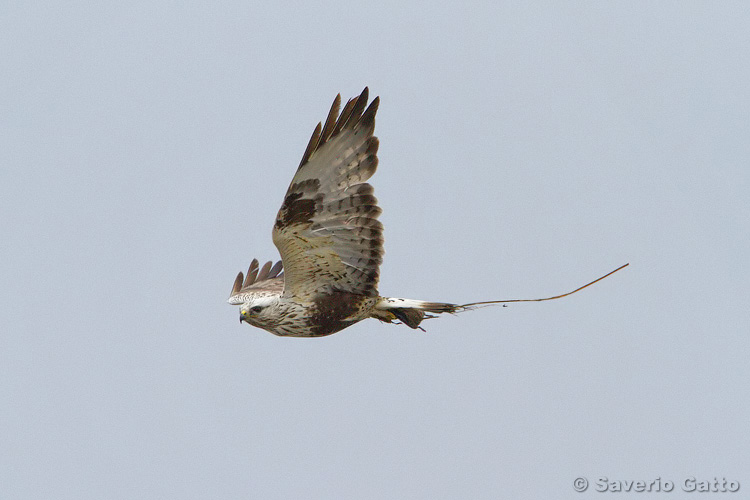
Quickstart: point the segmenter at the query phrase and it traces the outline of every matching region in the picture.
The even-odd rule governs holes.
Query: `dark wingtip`
[[[269,274],[269,279],[277,277],[279,274],[283,269],[283,262],[280,260],[276,262],[276,263],[270,271]]]
[[[255,280],[258,273],[259,263],[257,259],[253,259],[249,267],[243,285],[242,283],[242,288],[251,285]]]
[[[269,271],[271,270],[272,265],[272,261],[267,261],[264,265],[258,274],[255,281],[257,282],[265,280],[268,278]]]
[[[239,272],[234,282],[230,296],[230,297],[233,296],[239,292],[242,287],[244,277],[242,272]]]
[[[300,163],[300,167],[306,163],[317,148],[319,144],[321,136],[322,127],[322,123],[319,122],[314,130]]]
[[[341,97],[339,93],[334,100],[325,122],[317,125],[309,141],[298,168],[300,168],[308,162],[311,156],[331,138],[335,136],[343,129],[351,129],[361,124],[367,127],[372,127],[379,104],[379,97],[376,97],[368,107],[367,103],[369,98],[369,88],[365,87],[359,96],[348,101],[339,114],[339,110],[341,102]]]
[[[361,117],[360,122],[363,126],[368,127],[372,126],[379,106],[380,100],[378,96],[371,102],[367,109]]]
[[[334,100],[322,130],[318,147],[322,146],[330,137],[334,129],[339,112],[340,108],[341,100],[341,96],[339,93]]]
[[[369,90],[366,86],[358,98],[357,98],[350,115],[346,123],[345,127],[349,128],[353,128],[359,121],[366,106],[369,98]]]

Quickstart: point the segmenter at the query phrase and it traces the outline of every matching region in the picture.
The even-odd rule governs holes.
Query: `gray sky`
[[[93,2],[6,2],[0,9],[0,274],[2,281],[0,359],[0,493],[1,499],[470,498],[597,498],[597,480],[673,480],[672,498],[681,498],[684,478],[728,478],[750,490],[748,283],[750,126],[750,13],[745,2],[335,3],[255,5],[251,2],[177,3],[136,1],[117,4]],[[547,296],[568,291],[624,263],[632,266],[585,291],[560,301],[489,308],[425,322],[427,333],[368,320],[325,339],[284,339],[238,323],[238,311],[225,303],[234,278],[254,258],[277,259],[270,235],[274,215],[315,124],[324,119],[334,95],[357,95],[365,85],[382,98],[376,132],[381,141],[379,171],[372,180],[383,210],[387,247],[380,288],[384,295],[454,302]],[[576,494],[573,480],[588,477],[589,491]]]

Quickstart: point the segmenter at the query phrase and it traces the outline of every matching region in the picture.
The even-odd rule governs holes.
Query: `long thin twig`
[[[627,263],[597,279],[570,292],[563,294],[546,298],[532,299],[514,299],[494,301],[477,302],[473,303],[465,304],[459,307],[467,308],[479,305],[486,305],[503,303],[520,302],[545,301],[557,299],[571,295],[581,290],[598,282],[620,270],[629,265],[629,263]]]

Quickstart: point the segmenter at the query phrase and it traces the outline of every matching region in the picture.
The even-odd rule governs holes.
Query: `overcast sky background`
[[[5,2],[0,9],[0,294],[0,499],[467,498],[597,498],[596,480],[673,480],[678,499],[684,478],[728,478],[750,491],[750,330],[749,326],[750,184],[750,13],[745,2],[387,2],[371,3],[145,2]],[[315,124],[324,118],[335,95],[356,96],[365,85],[382,98],[375,134],[381,139],[379,170],[372,180],[383,211],[387,245],[380,290],[383,295],[463,303],[480,300],[543,297],[568,291],[629,261],[631,266],[595,286],[563,300],[483,309],[424,322],[427,333],[368,320],[325,339],[286,339],[238,323],[238,310],[225,304],[235,275],[255,257],[265,262],[279,256],[270,238],[273,219]],[[572,482],[581,475],[592,483],[586,494],[575,493]]]

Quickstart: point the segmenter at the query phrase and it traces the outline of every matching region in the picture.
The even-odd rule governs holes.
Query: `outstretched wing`
[[[280,252],[285,270],[284,296],[311,298],[322,293],[345,292],[368,296],[377,296],[379,269],[383,254],[383,226],[377,219],[381,212],[371,186],[366,181],[376,172],[378,141],[373,133],[379,98],[375,98],[365,111],[369,93],[366,87],[360,96],[349,101],[339,116],[340,95],[336,97],[324,125],[318,124],[287,192],[273,229],[273,240]]]
[[[259,267],[259,260],[253,259],[249,267],[246,277],[240,271],[236,278],[228,301],[230,304],[237,305],[246,302],[246,295],[256,292],[270,292],[281,293],[284,286],[284,277],[282,261],[278,261],[273,267],[271,261],[266,262],[261,270]]]

